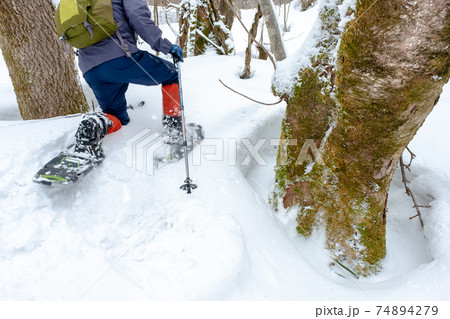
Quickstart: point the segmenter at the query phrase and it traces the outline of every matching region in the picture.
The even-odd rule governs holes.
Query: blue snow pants
[[[126,125],[130,120],[127,111],[127,104],[125,94],[130,83],[150,86],[162,84],[162,85],[178,83],[178,73],[173,64],[163,59],[144,51],[138,51],[129,58],[125,56],[121,57],[105,62],[100,65],[95,67],[84,74],[84,78],[94,93],[103,112],[116,116],[121,121],[122,125]]]

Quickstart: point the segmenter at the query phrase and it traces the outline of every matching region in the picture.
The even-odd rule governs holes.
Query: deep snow
[[[21,121],[13,90],[2,59],[0,59],[0,150],[0,299],[27,300],[205,299],[246,300],[274,299],[285,300],[448,300],[450,296],[450,182],[450,156],[447,124],[450,113],[450,85],[446,86],[443,95],[410,146],[417,156],[410,173],[411,187],[422,204],[432,204],[432,209],[423,209],[425,229],[421,229],[418,220],[408,220],[415,212],[410,199],[405,195],[399,174],[395,175],[389,196],[387,230],[387,252],[382,271],[376,276],[357,280],[342,270],[343,278],[329,269],[330,259],[323,247],[323,234],[317,233],[308,240],[298,237],[295,230],[295,212],[274,212],[267,203],[273,184],[276,150],[267,139],[278,139],[285,105],[266,107],[239,97],[222,86],[218,79],[260,100],[274,101],[271,91],[272,65],[267,61],[253,60],[254,78],[241,81],[238,76],[242,68],[246,37],[236,22],[233,32],[238,54],[233,57],[221,57],[211,53],[204,56],[187,58],[183,66],[183,81],[188,119],[203,124],[208,140],[193,154],[197,162],[202,155],[201,165],[192,166],[192,177],[200,187],[189,196],[178,189],[184,179],[184,162],[163,167],[153,177],[126,165],[128,140],[146,128],[161,131],[161,93],[158,87],[131,86],[127,96],[132,105],[144,99],[146,106],[130,111],[131,123],[118,132],[104,139],[105,162],[78,184],[62,188],[49,188],[31,183],[31,178],[38,168],[72,140],[79,118]],[[292,30],[285,35],[288,52],[296,52],[312,26],[317,15],[316,7],[303,14],[291,8]],[[260,153],[266,165],[259,165],[253,160],[247,165],[240,165],[248,156],[243,139],[249,139],[254,146],[260,139],[266,139]],[[254,11],[243,11],[243,18],[249,25]],[[85,85],[89,102],[93,96]],[[171,36],[169,28],[163,26],[166,35]],[[216,159],[205,160],[208,154]]]

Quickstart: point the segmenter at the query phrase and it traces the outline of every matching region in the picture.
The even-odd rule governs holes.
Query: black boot
[[[163,124],[165,131],[164,142],[169,145],[169,149],[165,151],[169,153],[169,155],[170,161],[179,159],[184,156],[184,147],[182,129],[182,123],[181,116],[177,117],[173,117],[164,115],[163,120]],[[190,152],[194,146],[200,143],[204,138],[204,132],[202,126],[194,123],[186,123],[186,131],[187,151]]]
[[[104,157],[103,152],[101,146],[101,141],[103,137],[107,134],[108,128],[112,126],[113,124],[104,114],[100,112],[90,113],[84,115],[77,130],[76,134],[76,138],[75,153],[82,153],[94,156],[98,158]]]

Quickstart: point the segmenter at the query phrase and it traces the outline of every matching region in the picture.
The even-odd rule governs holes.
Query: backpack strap
[[[125,52],[127,57],[130,58],[131,56],[131,52],[128,45],[124,42],[124,40],[119,31],[119,29],[126,21],[126,19],[122,19],[117,25],[118,29],[117,27],[116,35],[118,38],[121,44],[121,46]]]
[[[89,32],[91,39],[94,37],[93,29],[93,25],[87,21],[84,21],[83,24],[84,28]]]

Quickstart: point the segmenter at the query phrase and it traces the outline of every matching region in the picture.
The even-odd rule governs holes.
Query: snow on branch
[[[221,51],[225,56],[226,54],[223,48],[221,47],[220,47],[212,41],[198,29],[195,29],[195,32],[202,37],[209,43],[214,46],[217,50]]]

